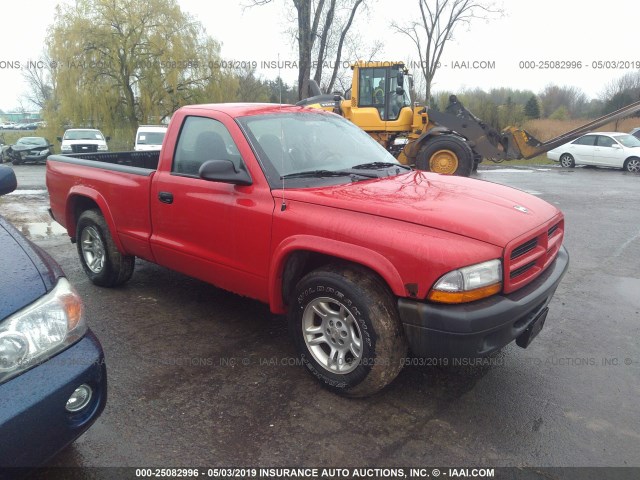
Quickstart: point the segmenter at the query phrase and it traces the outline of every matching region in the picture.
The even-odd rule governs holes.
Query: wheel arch
[[[636,155],[632,155],[628,157],[627,157],[623,163],[623,169],[627,170],[627,166],[630,161],[636,159],[636,160],[640,160],[640,157]]]
[[[287,301],[296,284],[303,276],[321,266],[333,263],[340,262],[353,265],[367,270],[378,277],[395,296],[404,296],[405,290],[400,274],[389,260],[377,252],[335,240],[302,235],[288,239],[276,248],[273,255],[274,260],[269,274],[269,296],[271,310],[275,313],[283,313],[287,311]]]
[[[445,127],[440,126],[436,126],[423,133],[413,141],[410,141],[404,149],[405,156],[410,159],[411,163],[415,163],[416,158],[422,146],[432,138],[438,136],[446,134],[451,135],[456,135],[462,140],[466,142],[466,139],[455,132]]]
[[[121,253],[127,253],[120,241],[112,214],[104,197],[98,192],[84,186],[75,186],[70,191],[67,200],[67,205],[65,211],[65,220],[68,233],[73,243],[75,243],[77,235],[76,228],[79,217],[84,211],[94,209],[99,210],[106,222],[114,242]]]

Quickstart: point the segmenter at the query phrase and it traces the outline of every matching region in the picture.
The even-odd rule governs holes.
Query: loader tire
[[[416,165],[417,169],[448,175],[453,175],[466,177],[470,176],[474,165],[474,155],[468,144],[460,137],[453,135],[446,134],[436,136],[427,140],[421,148],[417,156]]]

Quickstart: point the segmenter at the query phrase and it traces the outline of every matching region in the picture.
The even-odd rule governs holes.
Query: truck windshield
[[[64,140],[104,140],[104,138],[100,131],[96,130],[67,130],[64,135]]]
[[[165,132],[138,132],[137,143],[140,145],[162,145],[165,134]]]
[[[243,117],[237,119],[252,142],[265,169],[274,173],[278,178],[290,177],[307,172],[327,172],[327,178],[333,172],[341,172],[352,170],[356,173],[363,173],[361,169],[365,166],[373,170],[398,167],[404,172],[404,168],[394,157],[362,130],[351,123],[335,115],[312,112],[271,114]]]

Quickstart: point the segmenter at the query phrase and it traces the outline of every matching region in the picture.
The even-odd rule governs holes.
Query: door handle
[[[163,203],[169,204],[173,203],[173,194],[169,192],[159,192],[158,196],[159,200]]]

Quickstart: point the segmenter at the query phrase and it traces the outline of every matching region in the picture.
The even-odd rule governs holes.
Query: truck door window
[[[211,160],[231,160],[238,168],[242,168],[242,160],[238,150],[230,134],[224,125],[219,121],[204,117],[190,116],[185,119],[182,127],[176,148],[171,172],[181,175],[198,176],[199,167],[205,162]]]

